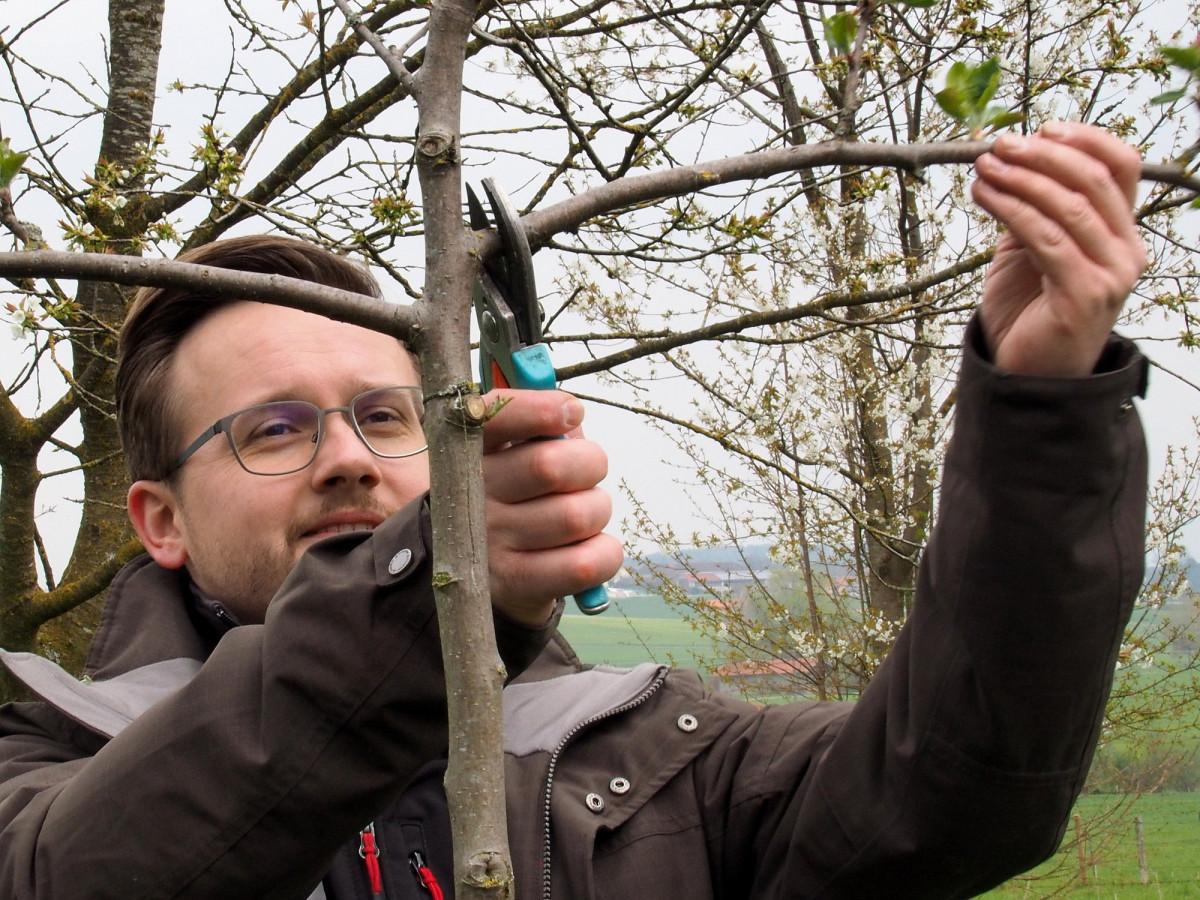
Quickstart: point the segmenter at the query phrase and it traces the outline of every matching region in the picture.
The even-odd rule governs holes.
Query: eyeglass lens
[[[299,400],[265,404],[242,411],[229,424],[229,435],[239,459],[248,470],[257,474],[284,474],[307,466],[315,456],[320,440],[324,412],[314,405]],[[384,457],[402,457],[419,452],[426,445],[422,426],[422,399],[418,388],[399,387],[368,391],[353,400],[354,426],[360,437],[375,454]],[[325,412],[346,412],[340,409]]]

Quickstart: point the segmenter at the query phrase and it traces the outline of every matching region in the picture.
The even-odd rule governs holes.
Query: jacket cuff
[[[1129,340],[1111,334],[1094,373],[1082,378],[1014,374],[998,368],[989,359],[982,328],[977,315],[968,323],[956,405],[956,422],[947,462],[979,466],[979,474],[989,482],[1039,484],[1056,491],[1102,490],[1125,464],[1124,455],[1133,440],[1142,439],[1132,398],[1146,395],[1149,363]]]
[[[1138,359],[1142,367],[1140,387],[1134,393],[1140,397],[1145,397],[1148,381],[1148,364],[1132,342],[1115,333],[1111,333],[1091,376],[1106,374],[1123,370]],[[966,327],[964,341],[964,353],[965,363],[978,362],[997,374],[1009,378],[1025,378],[1042,380],[1050,382],[1067,382],[1080,380],[1061,376],[1023,376],[1007,372],[995,366],[979,314],[975,313],[969,320]]]
[[[413,502],[407,510],[399,512],[377,529],[373,538],[377,546],[375,565],[377,578],[383,583],[396,578],[398,572],[406,572],[421,564],[432,552],[432,538],[430,499],[427,492],[423,497]],[[507,672],[506,683],[520,674],[537,658],[555,631],[564,608],[564,601],[559,598],[548,621],[540,627],[533,628],[521,625],[493,607],[493,618],[497,650]]]
[[[520,624],[500,611],[493,608],[493,617],[498,651],[506,669],[506,684],[518,677],[537,659],[556,631],[565,607],[565,601],[560,597],[555,603],[552,614],[544,625],[534,628]]]

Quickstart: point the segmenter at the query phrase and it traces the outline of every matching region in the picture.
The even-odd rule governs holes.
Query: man
[[[939,524],[926,552],[915,610],[887,661],[858,704],[800,704],[759,709],[704,693],[696,676],[653,667],[583,670],[553,631],[555,599],[613,574],[620,549],[604,534],[603,453],[588,440],[529,441],[574,432],[583,414],[563,393],[520,393],[486,428],[489,553],[501,651],[512,673],[529,668],[505,693],[510,835],[520,897],[968,897],[1051,854],[1090,762],[1122,630],[1141,576],[1145,454],[1131,398],[1144,388],[1145,360],[1109,331],[1146,258],[1129,213],[1141,161],[1121,142],[1091,127],[1053,123],[1031,138],[1004,137],[978,163],[974,199],[1006,225],[979,314],[968,330],[954,439],[947,456]],[[382,336],[295,311],[150,292],[133,311],[123,334],[119,409],[132,472],[129,511],[149,554],[119,577],[92,649],[91,684],[79,685],[31,658],[7,660],[49,702],[11,705],[0,718],[0,895],[16,898],[193,898],[418,897],[449,889],[449,851],[437,764],[447,745],[441,666],[432,607],[416,372],[406,351]],[[205,250],[229,264],[347,286],[346,266],[287,242],[260,239]]]

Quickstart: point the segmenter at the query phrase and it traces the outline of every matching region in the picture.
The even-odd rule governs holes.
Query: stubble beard
[[[281,548],[260,548],[258,553],[245,552],[232,554],[216,553],[203,553],[190,559],[188,564],[193,580],[209,598],[221,603],[243,624],[256,624],[262,622],[271,601],[299,559],[294,545]]]

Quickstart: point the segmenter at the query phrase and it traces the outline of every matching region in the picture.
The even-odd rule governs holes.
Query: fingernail
[[[981,156],[976,160],[976,171],[981,174],[989,172],[993,174],[998,174],[1010,168],[1009,164],[993,153],[989,153]]]
[[[993,148],[1009,155],[1023,153],[1027,147],[1027,139],[1021,136],[1010,134],[1006,134],[998,137],[994,143]]]
[[[1063,123],[1056,121],[1046,122],[1041,128],[1040,133],[1044,136],[1053,139],[1061,139],[1067,136],[1068,130]]]
[[[563,417],[565,425],[571,430],[581,425],[584,419],[584,408],[582,403],[576,398],[571,398],[563,404]]]

